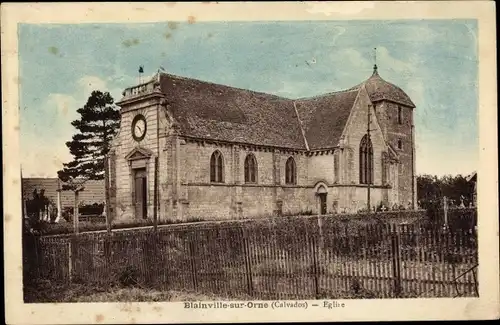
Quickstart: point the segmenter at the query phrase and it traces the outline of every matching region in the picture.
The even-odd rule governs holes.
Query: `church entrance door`
[[[327,188],[325,184],[317,184],[315,192],[316,192],[317,200],[317,208],[318,214],[322,215],[327,214],[327,198],[328,192]]]
[[[134,172],[135,173],[134,178],[134,183],[135,213],[135,217],[139,219],[147,219],[147,182],[146,171],[145,167],[140,169],[135,169]]]

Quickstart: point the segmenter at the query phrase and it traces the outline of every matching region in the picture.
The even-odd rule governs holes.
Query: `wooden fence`
[[[263,299],[348,298],[437,297],[478,296],[476,272],[477,264],[477,241],[475,230],[462,230],[444,231],[415,224],[405,225],[383,224],[359,224],[352,222],[339,222],[332,218],[304,218],[292,220],[279,219],[269,222],[254,222],[237,225],[206,224],[199,226],[192,225],[183,227],[159,228],[156,233],[151,231],[104,234],[91,234],[69,237],[36,238],[28,246],[37,254],[29,263],[30,277],[62,282],[72,281],[103,285],[113,283],[129,284],[165,290],[183,290],[220,295],[222,297]]]

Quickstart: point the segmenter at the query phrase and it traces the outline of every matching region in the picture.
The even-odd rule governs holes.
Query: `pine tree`
[[[120,114],[118,110],[114,105],[114,101],[109,92],[93,91],[87,101],[84,107],[76,110],[81,116],[79,120],[74,120],[71,124],[80,132],[72,136],[72,141],[66,142],[66,146],[70,149],[70,153],[74,156],[74,160],[68,163],[63,164],[64,168],[58,172],[58,177],[65,182],[71,182],[79,179],[90,180],[99,180],[104,179],[104,169],[105,157],[109,150],[111,141],[118,129],[120,124]]]

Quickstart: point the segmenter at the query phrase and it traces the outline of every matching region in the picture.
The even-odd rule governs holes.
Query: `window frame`
[[[258,165],[256,157],[253,153],[248,153],[245,158],[244,165],[244,182],[247,184],[254,184],[258,183]]]
[[[223,155],[219,150],[215,150],[211,155],[210,160],[210,183],[224,183],[224,159]]]
[[[359,150],[359,184],[374,184],[374,155],[373,144],[366,133],[360,141]]]
[[[403,150],[403,143],[402,139],[398,139],[397,142],[397,146],[398,150]]]
[[[285,184],[288,185],[296,185],[297,183],[297,177],[296,164],[295,159],[291,156],[286,160],[285,167]]]
[[[403,123],[403,109],[399,104],[398,106],[398,124],[402,125]]]

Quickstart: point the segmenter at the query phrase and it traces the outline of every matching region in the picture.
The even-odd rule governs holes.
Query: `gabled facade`
[[[117,103],[121,108],[121,128],[114,140],[109,156],[111,199],[114,219],[153,218],[156,205],[159,219],[185,219],[192,217],[219,219],[233,219],[284,214],[311,213],[320,214],[354,211],[366,208],[369,190],[371,207],[382,203],[389,208],[393,206],[415,207],[416,197],[413,116],[414,104],[401,89],[383,80],[375,69],[373,75],[360,85],[347,90],[310,98],[290,99],[162,73],[145,83],[125,90],[122,99]],[[366,135],[370,116],[370,136]]]

